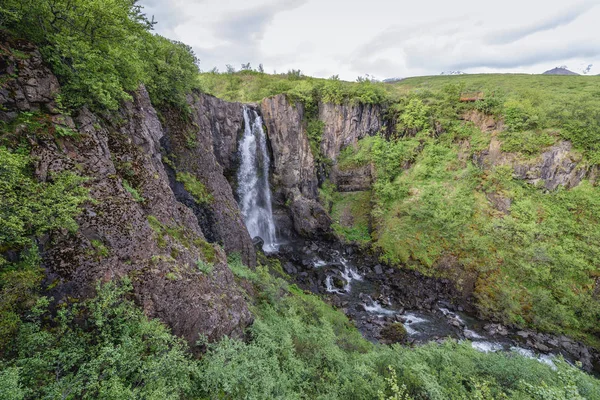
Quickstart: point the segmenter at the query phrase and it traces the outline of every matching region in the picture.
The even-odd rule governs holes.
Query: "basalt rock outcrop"
[[[247,307],[245,294],[226,265],[226,254],[220,246],[209,244],[195,209],[177,200],[162,153],[161,142],[167,136],[143,86],[132,95],[133,99],[115,112],[97,115],[84,108],[74,113],[73,117],[59,114],[53,102],[60,89],[57,80],[43,64],[37,50],[28,44],[16,42],[10,45],[26,54],[17,58],[4,51],[0,57],[0,72],[4,83],[0,92],[0,119],[9,123],[22,112],[33,112],[52,129],[58,124],[73,133],[65,137],[46,135],[29,136],[35,175],[40,181],[51,180],[54,172],[72,171],[89,178],[86,184],[93,200],[85,204],[83,213],[77,218],[79,229],[76,233],[56,232],[39,240],[51,295],[59,302],[69,297],[81,298],[93,296],[96,283],[128,276],[133,284],[136,301],[148,316],[159,318],[171,326],[174,333],[194,344],[201,333],[214,341],[226,335],[240,338],[253,319]],[[224,155],[215,156],[210,138],[218,127],[230,129],[202,116],[212,111],[203,103],[191,98],[190,105],[194,112],[193,120],[198,126],[198,147],[185,152],[174,152],[178,159],[198,166],[188,165],[189,171],[196,172],[220,204],[211,209],[215,221],[231,230],[221,238],[228,243],[225,249],[243,252],[250,262],[254,256],[252,243],[240,219],[231,190],[215,159]],[[212,273],[201,272],[197,266],[198,260],[214,263]],[[172,116],[165,115],[166,124],[174,132]],[[171,143],[176,143],[179,137],[174,133]]]
[[[176,182],[171,171],[171,183],[179,200],[193,209],[209,242],[219,243],[229,253],[239,252],[247,265],[254,266],[256,262],[256,254],[232,190],[232,186],[225,177],[226,168],[233,182],[236,168],[237,146],[237,138],[243,127],[242,105],[238,103],[228,103],[204,94],[195,93],[187,97],[191,112],[191,119],[183,119],[176,109],[166,112],[165,127],[167,134],[162,142],[167,154],[173,165],[168,167],[170,170],[174,166],[177,171],[191,174],[209,190],[212,200],[205,204],[198,204],[183,191],[180,182]]]
[[[533,185],[540,183],[548,190],[555,190],[559,185],[568,189],[577,186],[587,176],[592,177],[594,170],[590,169],[581,163],[581,157],[572,151],[572,144],[566,141],[562,141],[549,148],[537,157],[530,160],[521,160],[516,154],[501,152],[501,142],[493,137],[488,149],[474,156],[474,162],[483,169],[489,169],[496,166],[507,165],[512,167],[516,178],[524,180]]]
[[[279,209],[287,205],[289,209],[291,220],[285,222],[285,217],[280,214],[277,222],[279,229],[291,224],[295,233],[304,236],[317,236],[329,233],[331,221],[325,210],[318,201],[318,182],[316,174],[314,158],[310,148],[304,120],[304,108],[300,103],[293,104],[288,101],[285,95],[280,95],[270,98],[264,99],[261,105],[261,110],[273,151],[273,190],[275,200]]]
[[[319,120],[323,122],[324,126],[320,151],[328,159],[332,162],[329,178],[336,186],[339,192],[349,192],[370,190],[372,183],[372,171],[370,165],[353,168],[339,168],[336,161],[341,151],[346,147],[356,145],[360,139],[377,134],[384,126],[383,110],[381,106],[377,105],[349,104],[341,105],[327,103],[319,105]]]
[[[319,120],[324,123],[324,127],[321,145],[321,151],[324,156],[331,160],[336,160],[342,149],[350,145],[354,145],[362,138],[376,134],[383,126],[383,114],[381,106],[377,105],[351,104],[343,105],[339,105],[328,103],[323,103],[319,105]]]

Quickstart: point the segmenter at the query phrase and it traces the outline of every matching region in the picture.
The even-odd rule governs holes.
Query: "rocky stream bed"
[[[390,343],[398,342],[411,346],[433,342],[441,342],[449,338],[461,341],[468,340],[475,349],[485,352],[505,351],[517,353],[553,365],[553,359],[560,356],[573,365],[580,363],[583,369],[596,374],[600,374],[600,352],[568,337],[542,333],[478,319],[473,299],[463,297],[448,280],[429,278],[415,271],[402,270],[381,264],[375,256],[365,254],[353,246],[346,246],[336,243],[297,241],[281,245],[276,255],[281,261],[284,271],[294,278],[300,287],[320,295],[334,306],[343,311],[356,325],[365,338],[373,342]]]

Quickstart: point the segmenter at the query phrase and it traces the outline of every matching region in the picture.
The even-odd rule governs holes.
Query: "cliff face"
[[[273,152],[273,191],[279,209],[288,205],[291,221],[286,221],[285,215],[279,215],[278,221],[278,229],[285,231],[292,231],[287,225],[292,225],[295,232],[303,236],[320,235],[329,233],[331,221],[324,209],[318,201],[318,184],[313,157],[303,121],[304,115],[304,107],[300,104],[291,104],[283,94],[262,101],[261,110]]]
[[[360,104],[340,105],[325,103],[319,105],[319,118],[324,124],[324,128],[321,145],[321,153],[327,158],[331,160],[335,160],[343,148],[357,143],[359,139],[376,134],[382,128],[383,124],[382,108],[378,105],[366,105]]]
[[[515,154],[502,152],[500,148],[501,144],[497,139],[493,138],[488,149],[475,156],[473,161],[481,168],[487,170],[500,165],[507,165],[512,167],[515,177],[534,185],[540,183],[548,190],[556,190],[560,185],[568,189],[578,186],[585,177],[595,180],[595,169],[586,166],[581,163],[581,156],[572,150],[572,144],[566,141],[562,141],[551,147],[538,156],[525,162],[519,159]]]
[[[245,263],[253,267],[256,262],[256,255],[230,184],[225,177],[225,169],[227,169],[233,183],[237,156],[237,138],[243,127],[243,106],[238,103],[228,103],[206,95],[195,93],[187,97],[192,112],[189,120],[183,119],[177,111],[167,112],[165,123],[167,134],[162,142],[172,165],[169,169],[171,174],[171,184],[178,199],[194,211],[209,242],[216,242],[223,246],[228,253],[240,252]],[[173,177],[172,166],[179,172],[189,173],[207,188],[213,199],[205,204],[198,204]]]
[[[0,93],[1,119],[8,123],[23,112],[35,112],[52,127],[59,125],[72,130],[73,134],[65,137],[43,135],[29,138],[37,178],[42,181],[52,179],[52,172],[71,170],[89,178],[87,185],[94,201],[85,204],[85,210],[78,218],[79,229],[77,233],[58,232],[41,239],[43,262],[54,298],[93,296],[95,282],[129,276],[133,283],[136,299],[148,316],[160,318],[173,328],[174,333],[194,343],[202,333],[214,341],[224,335],[240,337],[252,319],[243,293],[226,264],[226,254],[220,247],[209,244],[206,240],[215,232],[204,232],[195,208],[179,201],[163,159],[160,141],[168,137],[143,87],[133,94],[133,100],[116,112],[100,116],[83,108],[72,117],[59,114],[54,103],[59,87],[57,79],[43,66],[39,52],[23,44],[19,49],[28,57],[1,56],[0,72],[6,81]],[[194,121],[198,126],[198,147],[174,152],[180,163],[205,183],[216,202],[209,210],[216,222],[217,231],[229,251],[241,251],[251,264],[255,256],[235,203],[231,190],[216,160],[211,139],[214,125],[201,118],[209,111],[204,103],[191,99]],[[211,273],[201,272],[197,266],[198,259],[215,264]],[[171,127],[177,124],[167,116],[166,125],[174,132],[171,142],[178,143],[180,135]],[[226,123],[218,126],[224,130],[229,128]]]

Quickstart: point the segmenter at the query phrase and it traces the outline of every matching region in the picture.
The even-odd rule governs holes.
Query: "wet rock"
[[[466,339],[473,340],[481,339],[477,333],[467,329],[463,333]]]
[[[516,335],[525,339],[526,339],[530,336],[530,332],[524,331],[518,331],[516,334]]]
[[[252,243],[254,247],[257,251],[262,251],[264,244],[264,240],[260,237],[257,236],[252,239]]]
[[[393,323],[385,326],[381,331],[381,341],[386,344],[401,343],[405,342],[408,336],[407,332],[403,324],[399,323]]]
[[[507,336],[509,333],[508,329],[504,326],[499,324],[488,324],[484,326],[484,330],[486,330],[489,334],[493,336],[498,335],[503,336]]]
[[[332,279],[332,283],[335,289],[344,289],[348,282],[344,279],[340,277],[334,276]]]
[[[454,319],[450,319],[450,324],[455,327],[460,327],[464,325],[462,322],[457,319],[453,318]]]
[[[542,343],[536,342],[535,344],[534,342],[534,347],[541,351],[546,353],[550,351],[550,348]]]
[[[374,267],[374,272],[379,275],[381,275],[383,273],[383,269],[381,265],[379,264]]]

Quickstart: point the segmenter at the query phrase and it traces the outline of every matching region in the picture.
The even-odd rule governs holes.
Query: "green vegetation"
[[[197,262],[197,266],[198,270],[202,272],[207,275],[211,273],[214,267],[215,266],[211,264],[201,260],[198,260]]]
[[[487,317],[555,333],[560,332],[573,335],[597,346],[599,342],[600,301],[594,293],[600,258],[599,204],[600,188],[586,181],[571,190],[560,189],[550,193],[515,178],[510,164],[483,170],[472,162],[473,155],[488,147],[493,133],[485,133],[472,124],[459,120],[466,111],[463,105],[444,98],[444,90],[410,99],[399,118],[398,134],[391,141],[379,136],[367,138],[341,152],[338,166],[343,169],[372,163],[376,172],[371,215],[375,221],[374,245],[382,250],[387,261],[417,269],[426,274],[447,277],[462,285],[470,281],[475,282],[474,287],[462,286],[466,290],[474,290],[480,312]],[[517,162],[526,164],[528,159],[556,142],[557,130],[549,131],[535,117],[509,121],[508,128],[497,135],[503,150],[517,153]],[[592,163],[594,155],[582,148],[584,162]],[[498,209],[497,201],[508,203],[509,211]],[[431,127],[443,125],[443,131],[438,134]],[[514,112],[517,108],[511,101],[506,107]],[[541,111],[522,113],[530,116]],[[573,154],[579,162],[583,157]]]
[[[207,204],[212,202],[213,198],[212,196],[204,184],[196,179],[192,174],[185,172],[178,172],[176,176],[177,181],[183,183],[185,190],[195,199],[198,204]]]
[[[555,371],[545,364],[513,354],[478,353],[468,345],[451,341],[414,348],[374,345],[364,339],[345,315],[322,302],[318,297],[304,292],[271,275],[267,267],[250,270],[234,256],[232,269],[247,277],[258,295],[253,306],[256,321],[248,330],[249,338],[246,342],[227,338],[217,343],[208,344],[203,339],[196,344],[208,349],[200,360],[193,359],[186,344],[172,335],[161,322],[147,319],[130,298],[131,284],[127,277],[122,282],[97,286],[97,298],[63,306],[54,315],[47,310],[49,299],[41,298],[34,304],[11,341],[11,351],[3,354],[0,364],[0,392],[4,398],[17,399],[51,398],[82,399],[104,398],[119,399],[142,398],[179,399],[375,399],[550,399],[592,399],[600,397],[600,382],[559,360]]]
[[[116,109],[121,101],[131,99],[129,94],[144,82],[155,105],[170,103],[184,107],[186,94],[196,85],[197,61],[189,46],[150,33],[154,22],[147,19],[136,0],[116,0],[108,2],[101,0],[5,0],[0,7],[0,27],[34,42],[39,46],[43,56],[62,83],[62,105],[75,108],[85,104],[94,108]]]
[[[109,250],[103,242],[99,240],[91,240],[91,244],[94,250],[95,256],[99,259],[107,258],[110,254]]]
[[[127,192],[131,194],[133,198],[136,202],[143,202],[146,200],[139,194],[138,190],[132,187],[127,180],[123,180],[122,182],[123,186]]]
[[[12,381],[7,393],[0,392],[4,398],[17,399],[57,398],[74,399],[90,399],[103,398],[120,399],[143,398],[177,399],[190,390],[194,363],[187,354],[186,347],[181,339],[175,338],[159,321],[149,321],[127,296],[132,287],[128,279],[118,285],[111,283],[97,287],[98,296],[94,299],[64,307],[54,317],[47,309],[49,299],[43,297],[39,299],[22,324],[17,335],[12,338],[11,351],[6,354],[7,364],[3,365],[3,374],[10,374]],[[47,324],[50,317],[53,323]]]
[[[215,252],[213,247],[195,234],[184,227],[172,222],[163,224],[154,215],[150,215],[146,218],[149,224],[156,236],[157,243],[160,248],[165,248],[167,245],[167,238],[171,238],[188,249],[194,247],[198,248],[205,257],[207,262],[214,262]]]
[[[441,76],[410,78],[391,85],[391,90],[399,96],[415,95],[437,103],[449,87],[457,87],[459,92],[484,92],[485,100],[475,104],[475,108],[487,113],[502,116],[509,131],[518,132],[534,130],[538,133],[546,129],[551,129],[560,138],[571,141],[577,149],[581,150],[589,163],[596,164],[600,162],[600,87],[600,77],[576,76],[569,77],[545,75],[504,75],[487,74],[483,75]],[[470,104],[461,106],[469,109]]]
[[[199,80],[200,88],[207,93],[232,101],[253,102],[259,102],[265,98],[280,94],[285,94],[292,100],[301,102],[306,105],[311,103],[315,105],[320,101],[327,103],[341,104],[347,101],[366,104],[379,104],[387,101],[386,85],[368,80],[363,79],[360,83],[345,82],[334,76],[329,79],[321,79],[304,76],[298,71],[291,71],[285,74],[271,75],[256,71],[248,70],[242,70],[238,72],[216,73],[218,72],[200,73]]]
[[[82,186],[86,179],[67,172],[50,176],[47,182],[38,182],[32,178],[32,158],[28,156],[26,147],[20,147],[20,152],[14,152],[5,147],[0,147],[0,354],[19,327],[21,314],[30,308],[36,299],[43,274],[39,268],[40,260],[36,239],[45,234],[61,229],[72,232],[79,228],[73,217],[79,214],[81,204],[89,199],[87,189]]]
[[[371,192],[352,192],[350,193],[334,193],[333,198],[333,204],[331,212],[331,216],[333,221],[333,228],[336,233],[350,242],[357,242],[362,244],[366,244],[371,240],[370,231],[370,226]]]
[[[517,180],[510,164],[482,168],[473,160],[495,140],[519,162],[528,162],[562,139],[573,142],[575,159],[584,167],[600,164],[600,86],[596,77],[514,76],[497,75],[413,78],[391,85],[360,79],[355,83],[306,77],[298,69],[277,76],[249,70],[198,74],[197,61],[189,46],[151,34],[152,25],[135,0],[4,0],[0,6],[0,29],[34,42],[62,84],[61,95],[55,100],[62,111],[88,106],[97,111],[114,110],[144,83],[154,105],[174,105],[185,110],[185,95],[197,87],[225,99],[256,102],[279,93],[304,106],[307,132],[315,161],[322,166],[329,162],[320,153],[324,125],[318,119],[319,103],[382,104],[388,112],[389,133],[362,139],[356,146],[343,149],[337,165],[341,170],[370,165],[376,173],[372,191],[338,194],[329,182],[321,188],[321,198],[334,217],[336,233],[348,240],[375,246],[387,261],[453,280],[467,292],[473,291],[482,316],[556,333],[564,333],[600,346],[600,300],[597,293],[600,259],[600,187],[587,179],[575,188],[552,191]],[[21,113],[10,123],[0,122],[0,397],[14,399],[61,398],[244,399],[561,399],[600,398],[600,382],[559,360],[555,368],[512,354],[484,354],[454,340],[415,348],[375,345],[365,340],[344,314],[287,282],[280,263],[260,257],[262,265],[250,270],[236,253],[227,262],[237,281],[244,283],[255,320],[244,341],[226,338],[214,344],[201,339],[192,350],[157,320],[149,320],[134,303],[130,279],[98,285],[95,299],[57,303],[43,296],[38,238],[58,232],[75,232],[82,203],[90,199],[83,178],[71,173],[49,174],[42,182],[33,178],[32,144],[48,139],[57,143],[80,139],[78,133],[38,112]],[[167,255],[152,255],[151,263],[170,263],[164,278],[175,281],[183,279],[176,261],[179,245],[199,250],[196,268],[209,276],[217,259],[216,248],[182,227],[147,216],[160,248],[166,247],[170,238],[177,242]],[[200,205],[214,201],[207,188],[190,173],[177,173],[177,178]],[[88,250],[99,261],[110,256],[110,248],[95,239]],[[389,341],[402,341],[406,334],[398,324],[385,330]],[[484,92],[484,99],[471,104],[458,101],[464,92]],[[133,178],[133,167],[127,161],[118,167],[124,177]],[[137,202],[145,199],[126,180],[124,186]],[[474,116],[499,122],[497,129],[487,129]],[[198,146],[195,132],[185,133],[188,148]],[[30,56],[12,48],[11,55],[22,62]],[[192,358],[191,352],[205,351],[201,359]]]

